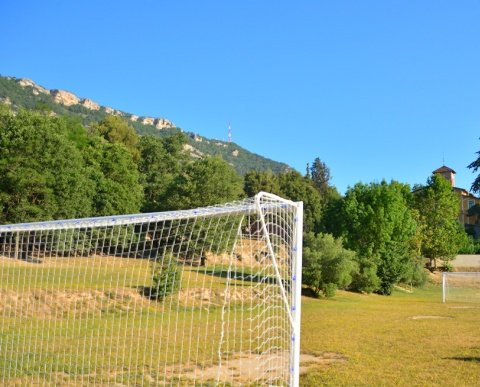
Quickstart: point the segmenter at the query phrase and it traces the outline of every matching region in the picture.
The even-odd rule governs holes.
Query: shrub
[[[477,240],[472,237],[474,236],[469,235],[465,240],[463,244],[460,248],[458,252],[460,254],[480,254],[480,240]]]
[[[322,295],[326,297],[331,297],[335,295],[336,289],[344,289],[348,287],[352,281],[352,276],[358,271],[358,266],[354,261],[355,253],[343,248],[341,239],[335,239],[331,234],[319,234],[307,233],[304,238],[305,246],[303,254],[304,259],[303,276],[303,283],[312,289],[317,296]]]
[[[448,261],[444,261],[442,266],[440,268],[441,271],[446,272],[453,272],[453,265],[449,262]]]
[[[377,264],[373,263],[366,259],[360,259],[359,262],[360,266],[360,270],[354,274],[352,281],[351,288],[356,291],[370,293],[376,290],[380,287],[380,279],[377,275]]]
[[[402,282],[417,287],[423,286],[426,282],[428,278],[428,272],[425,266],[425,259],[420,256],[419,257],[413,258],[407,267],[404,273],[399,282]]]
[[[332,283],[328,283],[323,286],[322,290],[325,297],[329,298],[334,296],[336,292],[337,288],[336,284]]]
[[[181,277],[181,271],[177,263],[172,254],[164,255],[160,260],[154,262],[153,267],[153,284],[151,293],[151,297],[160,301],[170,295],[177,293],[180,287]]]

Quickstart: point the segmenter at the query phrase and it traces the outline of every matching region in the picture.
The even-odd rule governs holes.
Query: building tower
[[[439,168],[432,172],[434,174],[439,174],[441,175],[450,182],[451,187],[455,187],[455,178],[456,172],[452,169],[444,165],[443,166]]]

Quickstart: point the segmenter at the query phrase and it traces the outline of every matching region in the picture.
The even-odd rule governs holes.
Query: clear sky
[[[433,170],[444,163],[457,171],[457,186],[469,188],[475,176],[466,166],[475,159],[480,144],[480,0],[453,1],[433,0],[321,1],[185,0],[165,1],[42,1],[0,0],[0,74],[30,78],[45,87],[65,89],[104,105],[141,115],[166,117],[182,128],[209,137],[227,140],[227,123],[231,122],[233,140],[245,148],[275,160],[283,161],[304,173],[306,164],[318,156],[330,167],[334,185],[342,192],[356,183],[395,179],[409,184],[424,183]]]

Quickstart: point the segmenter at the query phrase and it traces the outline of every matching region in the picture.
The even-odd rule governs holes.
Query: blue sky
[[[0,25],[0,74],[29,78],[46,87],[65,89],[102,104],[141,115],[166,117],[184,129],[212,138],[226,139],[228,125],[231,121],[233,140],[245,148],[275,160],[286,162],[303,173],[307,162],[319,157],[330,167],[334,185],[342,192],[356,183],[395,179],[409,184],[424,183],[433,170],[445,163],[457,171],[457,185],[468,189],[476,176],[465,167],[475,159],[480,143],[480,2],[474,0],[458,2],[437,0],[433,1],[237,1],[41,1],[1,0],[2,21]]]

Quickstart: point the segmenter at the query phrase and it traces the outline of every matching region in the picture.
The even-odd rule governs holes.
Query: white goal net
[[[302,205],[261,192],[254,198],[219,206],[171,212],[43,222],[0,226],[0,385],[97,385],[101,386],[226,385],[298,385],[302,232]]]
[[[480,303],[480,272],[444,272],[442,275],[442,292],[443,302],[472,303]]]

